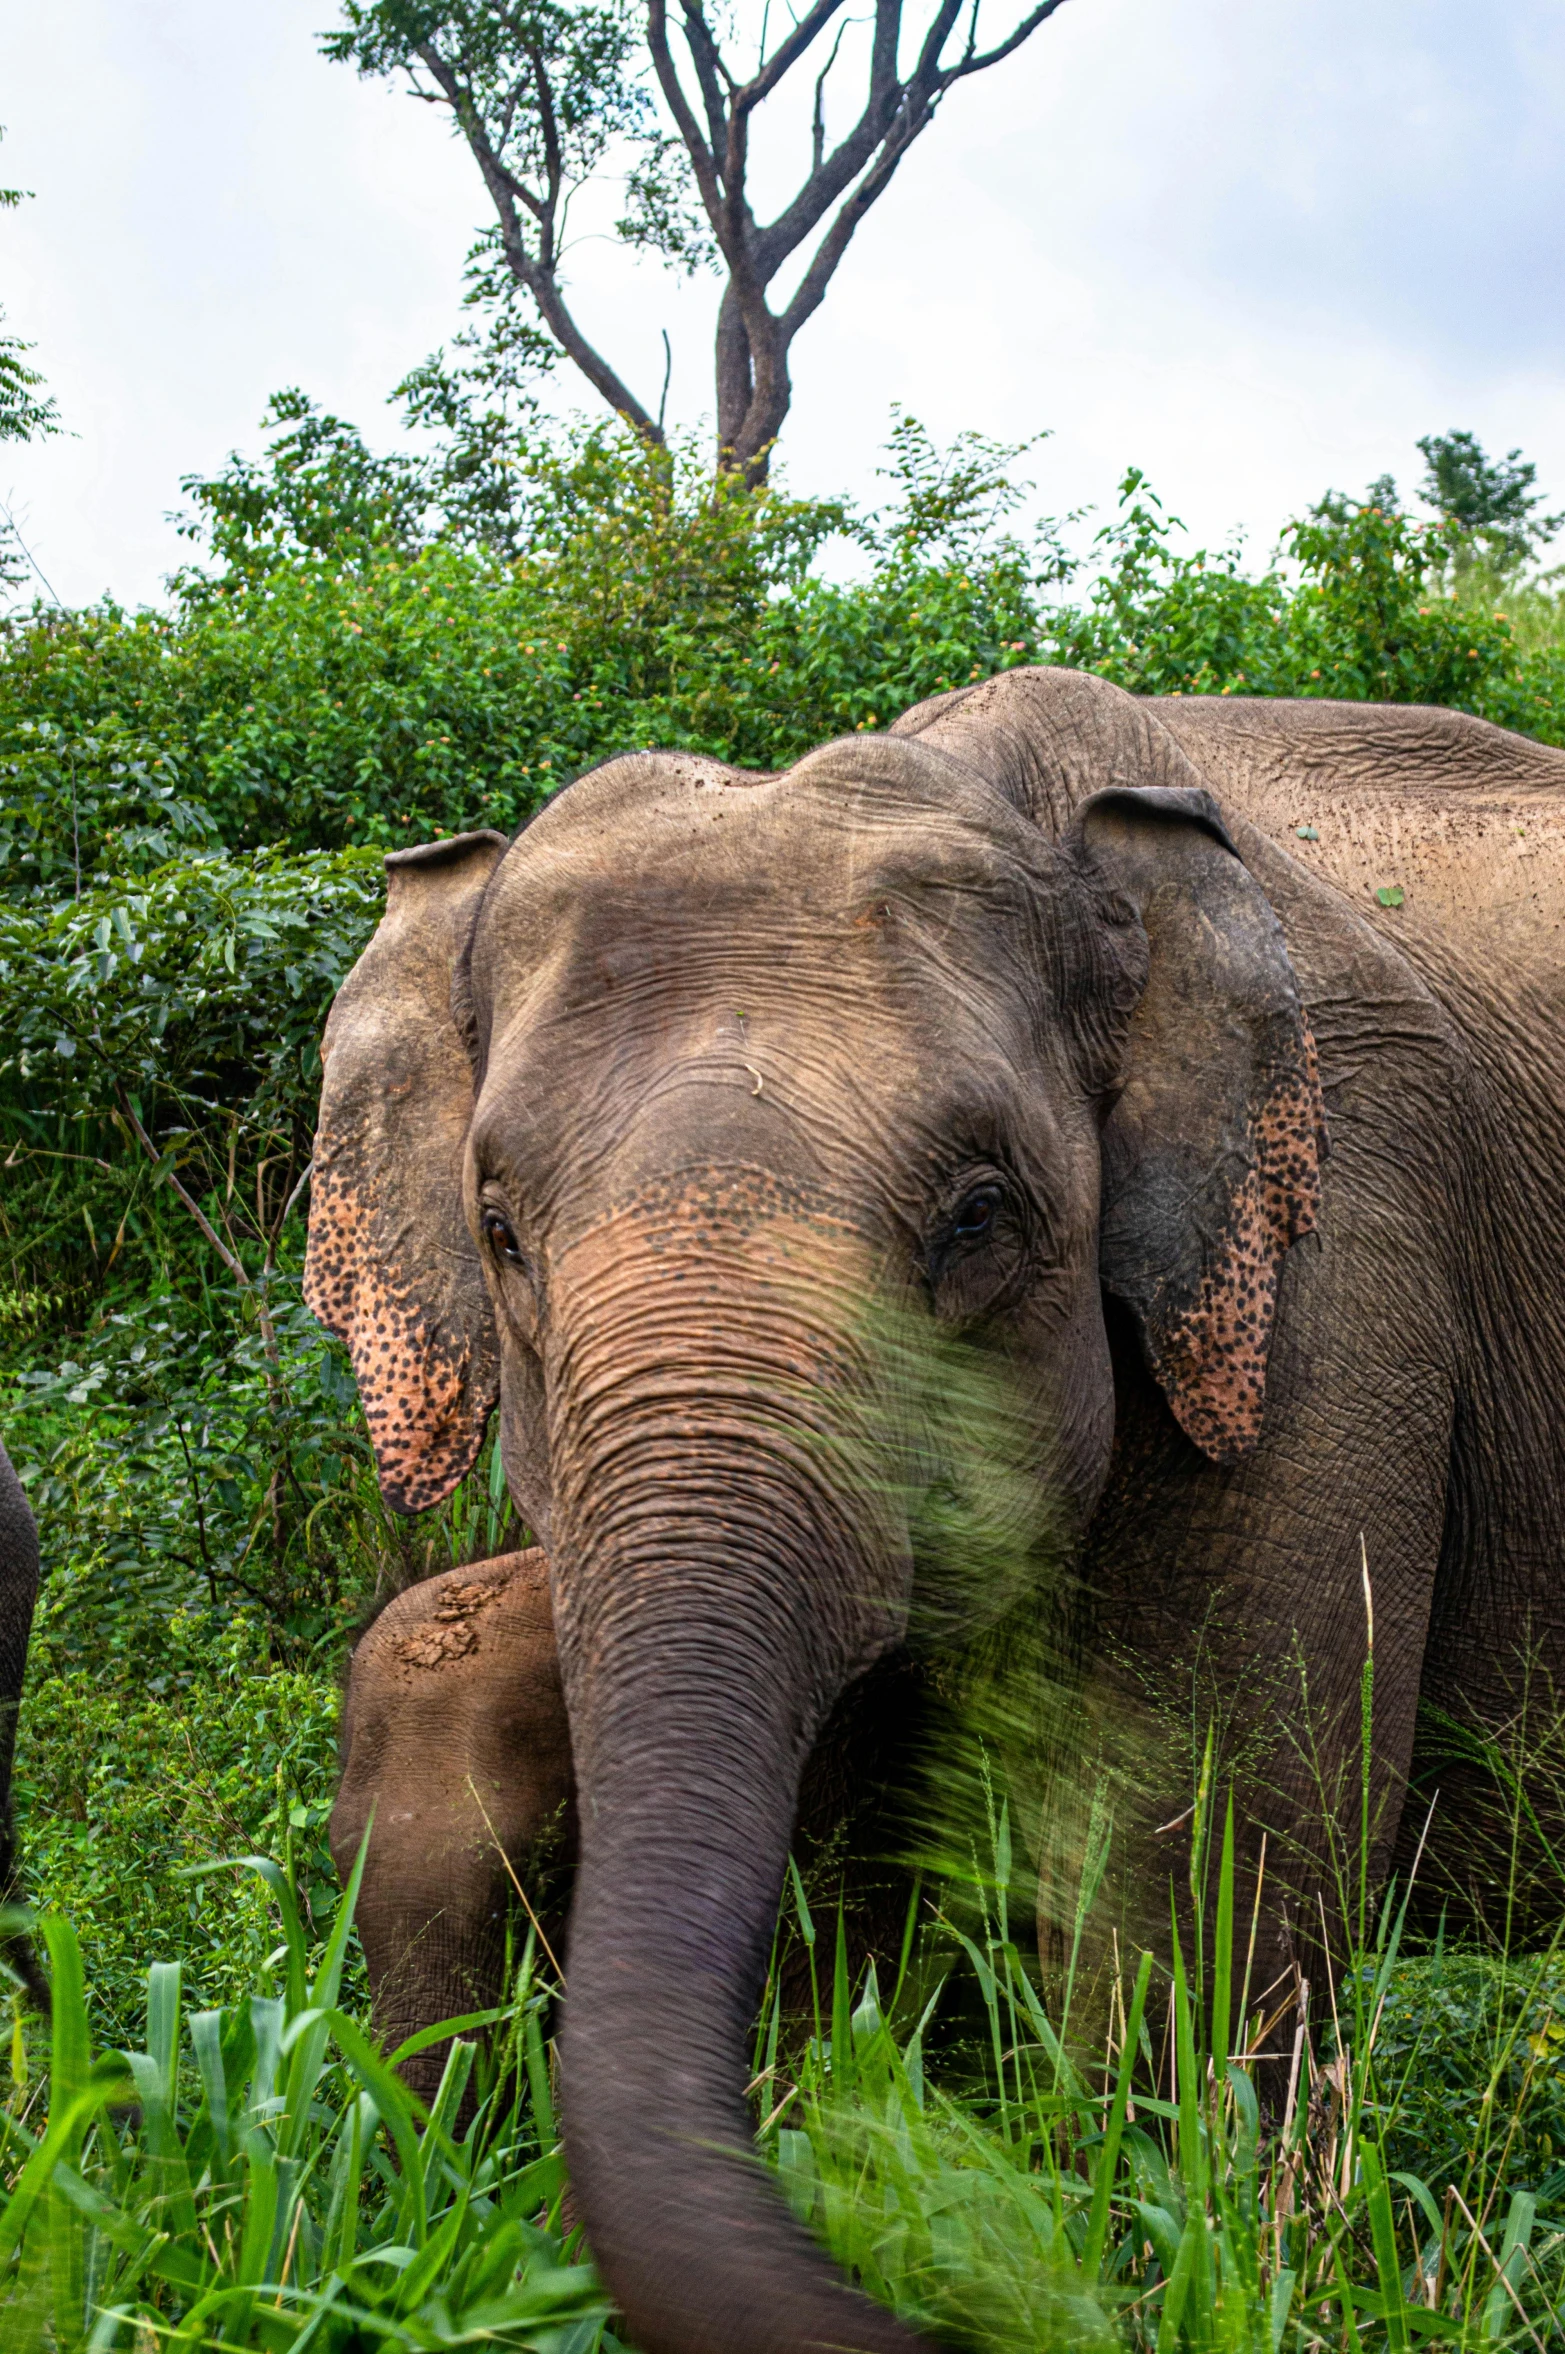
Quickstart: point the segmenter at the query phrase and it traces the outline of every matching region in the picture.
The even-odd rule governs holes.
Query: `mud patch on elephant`
[[[413,1672],[439,1670],[477,1650],[480,1637],[473,1621],[505,1591],[503,1582],[473,1580],[446,1587],[439,1610],[406,1633],[394,1637],[388,1645],[388,1663],[394,1671]]]

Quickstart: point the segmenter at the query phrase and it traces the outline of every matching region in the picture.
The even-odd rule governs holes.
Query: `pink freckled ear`
[[[1283,1077],[1257,1117],[1253,1159],[1233,1200],[1231,1219],[1191,1306],[1157,1334],[1151,1350],[1155,1370],[1176,1418],[1194,1443],[1215,1462],[1232,1463],[1248,1455],[1259,1441],[1281,1262],[1296,1241],[1317,1229],[1320,1197],[1320,1146],[1324,1125],[1313,1038],[1305,1024],[1305,1068]]]
[[[1155,791],[1112,788],[1085,805],[1077,824],[1097,879],[1128,898],[1147,940],[1146,981],[1122,1035],[1122,1088],[1103,1127],[1099,1267],[1105,1288],[1129,1305],[1140,1327],[1148,1363],[1187,1436],[1213,1461],[1230,1465],[1253,1451],[1261,1436],[1281,1265],[1293,1244],[1318,1226],[1326,1129],[1315,1045],[1280,925],[1260,884],[1240,856],[1209,793],[1185,787]]]
[[[323,1051],[325,1070],[316,1143],[305,1279],[305,1303],[349,1348],[384,1496],[393,1509],[412,1513],[439,1502],[473,1464],[499,1391],[498,1344],[481,1266],[462,1212],[462,1168],[473,1099],[472,1067],[451,1006],[453,968],[493,868],[506,847],[502,836],[486,833],[445,840],[389,859],[387,913],[334,1003]]]

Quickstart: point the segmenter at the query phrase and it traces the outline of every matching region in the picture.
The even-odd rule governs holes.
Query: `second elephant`
[[[458,1568],[397,1595],[362,1633],[351,1661],[341,1735],[341,1777],[329,1829],[334,1860],[346,1880],[366,1834],[373,1832],[356,1917],[374,1994],[377,2030],[391,2049],[432,2021],[487,2007],[500,1994],[513,1887],[524,1873],[533,1878],[546,1934],[562,1935],[563,1909],[550,1903],[539,1874],[551,1857],[564,1870],[573,1862],[576,1832],[568,1729],[555,1646],[546,1561],[534,1548]],[[428,2096],[438,2082],[444,2054],[439,2047],[414,2058],[407,2071],[414,2088]]]

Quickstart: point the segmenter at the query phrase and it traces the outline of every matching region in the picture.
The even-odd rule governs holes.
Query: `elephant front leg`
[[[1406,1793],[1427,1628],[1446,1520],[1453,1392],[1439,1369],[1442,1306],[1434,1293],[1423,1322],[1410,1296],[1394,1335],[1358,1311],[1363,1300],[1390,1296],[1388,1274],[1344,1248],[1286,1272],[1284,1294],[1313,1312],[1280,1321],[1270,1375],[1279,1403],[1253,1456],[1226,1472],[1204,1463],[1173,1425],[1127,1346],[1120,1368],[1120,1428],[1114,1467],[1082,1570],[1090,1620],[1075,1753],[1062,1766],[1081,1817],[1096,1794],[1114,1823],[1108,1875],[1082,1950],[1106,1965],[1146,1944],[1166,1958],[1176,1917],[1187,1957],[1195,1948],[1196,1888],[1204,1889],[1206,1952],[1211,1953],[1227,1792],[1236,1802],[1234,1916],[1242,1924],[1230,1984],[1236,2001],[1248,1965],[1252,2001],[1267,2015],[1292,2004],[1301,1978],[1329,2010],[1328,1980],[1344,1969],[1357,1944],[1360,1894],[1371,1914],[1386,1879]],[[1069,1954],[1078,1881],[1060,1858],[1043,1898],[1042,1943],[1051,1960]],[[1373,1717],[1365,1788],[1365,1699]],[[1204,1809],[1196,1802],[1212,1740]]]
[[[39,1580],[39,1552],[37,1531],[27,1499],[4,1448],[0,1445],[0,1905],[17,1902],[16,1865],[10,1795],[17,1720],[26,1667],[30,1629]],[[21,1978],[31,1996],[46,2013],[49,2008],[49,1987],[26,1937],[0,1939],[0,1954]]]
[[[404,1591],[373,1621],[352,1653],[344,1711],[341,1778],[329,1828],[338,1873],[346,1880],[367,1832],[369,1843],[357,1912],[378,2031],[389,2048],[442,2019],[493,2006],[503,1995],[508,1931],[520,1884],[537,1913],[548,1945],[560,1955],[566,1882],[575,1859],[575,1811],[569,1734],[557,1663],[547,1563],[539,1549],[460,1567]],[[410,2061],[403,2072],[415,2091],[429,2099],[438,2084],[448,2048],[443,2042]]]

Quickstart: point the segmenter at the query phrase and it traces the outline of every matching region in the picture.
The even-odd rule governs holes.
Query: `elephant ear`
[[[1070,833],[1103,883],[1134,906],[1150,944],[1148,979],[1125,1035],[1121,1090],[1103,1132],[1100,1270],[1104,1287],[1131,1307],[1141,1327],[1149,1363],[1184,1431],[1211,1460],[1231,1465],[1252,1451],[1260,1435],[1280,1264],[1291,1245],[1317,1225],[1326,1132],[1314,1043],[1277,917],[1233,845],[1215,800],[1202,789],[1110,788],[1081,805]]]
[[[322,1045],[324,1072],[312,1181],[304,1297],[313,1314],[349,1347],[385,1499],[396,1510],[410,1514],[441,1501],[472,1465],[499,1392],[498,1342],[480,1262],[462,1211],[463,1158],[475,1095],[470,1061],[451,1009],[453,975],[487,882],[508,844],[500,833],[484,830],[397,852],[387,858],[387,905],[377,931],[335,998]]]

